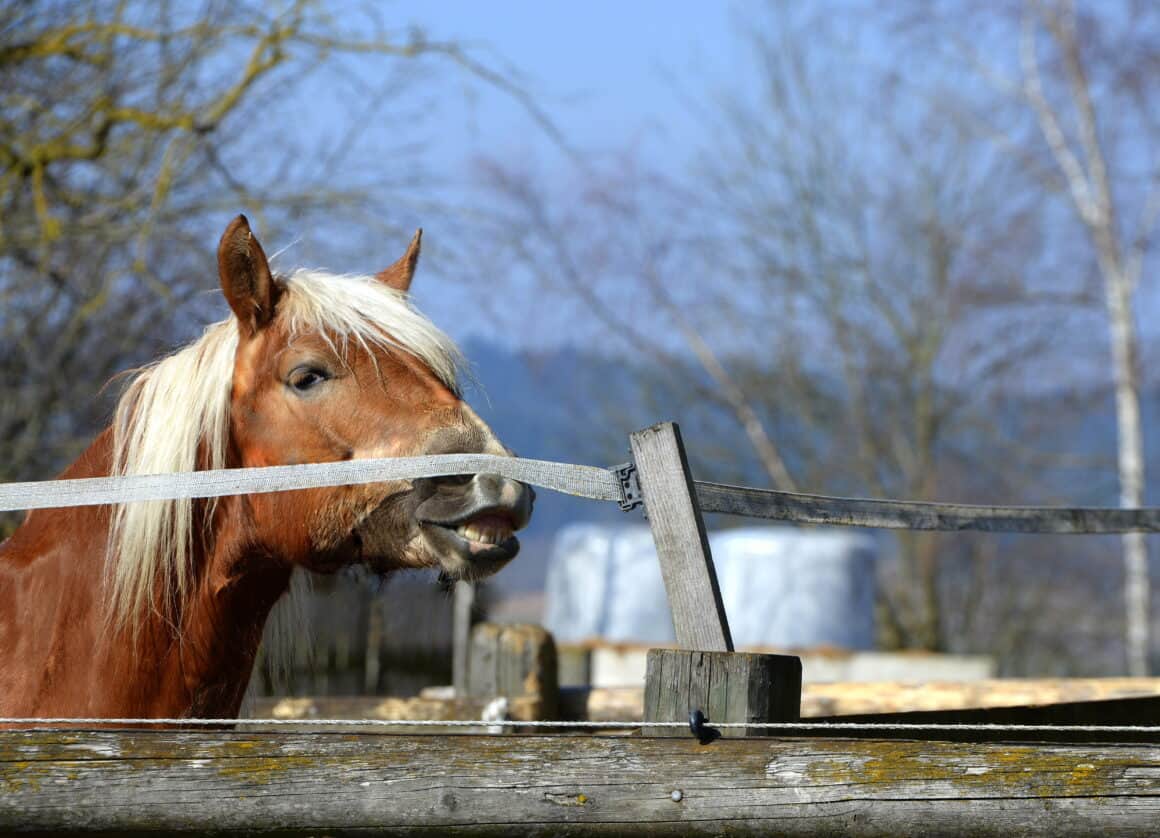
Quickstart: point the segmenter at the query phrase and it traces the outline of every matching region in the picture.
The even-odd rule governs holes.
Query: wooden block
[[[510,701],[532,699],[538,702],[537,718],[545,720],[555,719],[558,713],[559,689],[555,643],[551,635],[540,626],[527,624],[504,625],[481,622],[472,629],[468,670],[467,696],[475,698],[507,697]]]
[[[499,652],[499,636],[503,626],[491,623],[480,623],[473,628],[470,637],[468,662],[467,695],[478,697],[493,697],[499,694],[498,685],[497,657]]]
[[[586,647],[574,645],[562,645],[557,647],[558,673],[560,686],[579,687],[587,687],[591,684],[592,664],[592,650]]]
[[[795,722],[799,720],[802,669],[800,659],[794,656],[742,653],[655,649],[648,652],[644,701],[644,721],[671,721],[688,722],[690,712],[701,710],[707,718],[709,728],[716,723],[775,722]],[[643,734],[651,736],[679,737],[692,735],[688,728],[646,728]],[[757,728],[727,728],[719,730],[723,737],[768,735],[768,731]]]
[[[678,427],[675,423],[663,423],[630,434],[630,444],[672,614],[677,641],[683,648],[725,652],[734,650],[701,512],[696,501],[696,492]]]

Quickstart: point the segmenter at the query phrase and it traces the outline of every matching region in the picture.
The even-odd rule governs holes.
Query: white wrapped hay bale
[[[546,584],[545,625],[558,641],[567,643],[595,639],[626,641],[674,642],[675,636],[651,534],[647,526],[632,525],[620,527],[595,524],[577,524],[562,529],[556,537],[549,561]]]
[[[852,531],[795,529],[787,527],[755,527],[710,533],[710,546],[736,647],[803,648],[825,646],[853,649],[873,649],[876,541],[868,535]],[[613,642],[672,644],[675,637],[651,533],[646,525],[612,526],[585,524],[565,528],[558,534],[549,563],[545,624],[561,643],[598,639]]]
[[[876,542],[871,536],[854,531],[836,530],[803,530],[786,527],[755,527],[711,533],[710,543],[734,642],[738,646],[766,646],[801,649],[822,646],[855,649],[874,649],[874,613]]]

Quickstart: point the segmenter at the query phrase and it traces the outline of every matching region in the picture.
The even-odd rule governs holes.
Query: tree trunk
[[[1020,54],[1025,77],[1023,92],[1036,117],[1043,136],[1067,184],[1073,206],[1091,238],[1104,288],[1109,321],[1116,403],[1120,500],[1122,507],[1141,507],[1144,493],[1144,456],[1140,417],[1137,366],[1138,343],[1131,301],[1139,273],[1125,257],[1118,232],[1117,209],[1088,76],[1078,38],[1074,7],[1069,5],[1045,8],[1028,4],[1024,12]],[[1122,537],[1125,571],[1125,644],[1129,674],[1142,677],[1148,673],[1150,592],[1146,541],[1143,533],[1129,533]],[[1054,42],[1075,115],[1080,155],[1070,147],[1063,123],[1044,92],[1036,48],[1036,29],[1041,22]]]
[[[1118,441],[1118,465],[1120,484],[1120,502],[1123,507],[1140,507],[1144,499],[1144,458],[1137,379],[1137,336],[1131,308],[1131,288],[1128,279],[1112,266],[1104,266],[1105,281],[1114,369]],[[1133,676],[1146,676],[1149,671],[1149,620],[1150,590],[1147,545],[1144,533],[1126,533],[1122,538],[1125,573],[1125,638],[1128,673]]]

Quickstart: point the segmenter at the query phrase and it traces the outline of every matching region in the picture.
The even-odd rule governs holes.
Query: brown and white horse
[[[35,511],[0,548],[0,716],[169,717],[233,717],[239,711],[269,611],[286,592],[295,568],[326,573],[357,562],[383,573],[407,567],[434,567],[454,578],[481,577],[499,569],[519,551],[514,533],[529,520],[533,495],[526,486],[496,475],[468,476],[229,497],[214,501],[170,501]],[[407,294],[419,254],[419,234],[399,261],[375,276],[338,276],[303,270],[275,278],[244,216],[226,229],[217,252],[221,286],[234,316],[208,327],[199,341],[135,373],[119,403],[113,423],[62,476],[73,478],[460,452],[510,454],[461,398],[455,382],[459,356],[451,341],[409,305]]]

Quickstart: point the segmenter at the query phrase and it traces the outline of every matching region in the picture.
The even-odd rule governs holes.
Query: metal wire
[[[0,725],[16,725],[35,728],[50,725],[100,726],[236,726],[281,727],[285,726],[336,727],[433,727],[462,728],[499,727],[551,729],[689,728],[686,721],[562,721],[389,719],[297,719],[179,718],[0,717]],[[1102,725],[1002,724],[972,723],[958,724],[913,723],[807,722],[734,722],[714,723],[709,721],[707,727],[722,729],[739,728],[794,731],[906,731],[957,732],[1160,733],[1160,725]]]

